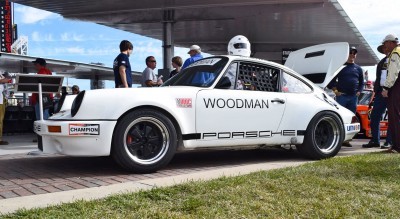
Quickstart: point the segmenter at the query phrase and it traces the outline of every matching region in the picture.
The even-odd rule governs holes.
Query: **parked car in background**
[[[364,89],[360,96],[359,97],[359,102],[358,102],[356,114],[359,120],[361,125],[361,129],[360,134],[361,134],[366,137],[371,138],[372,136],[371,134],[370,119],[372,108],[373,108],[374,94],[373,90],[369,89]],[[380,133],[381,137],[386,137],[387,133],[388,125],[388,118],[387,109],[383,115],[382,115],[380,123]]]

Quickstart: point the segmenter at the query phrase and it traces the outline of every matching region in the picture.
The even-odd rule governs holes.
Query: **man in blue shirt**
[[[182,70],[184,69],[191,64],[198,60],[203,58],[203,56],[201,54],[201,48],[197,45],[192,45],[188,53],[191,57],[185,60],[185,61],[181,69]]]
[[[345,66],[332,81],[328,86],[328,88],[332,89],[336,96],[336,100],[339,104],[353,112],[355,115],[358,101],[358,97],[361,93],[363,89],[364,85],[364,81],[363,70],[359,65],[355,64],[355,60],[357,53],[357,49],[354,47],[350,47],[349,56]],[[351,147],[352,145],[348,142],[343,142],[343,146]]]
[[[336,100],[339,104],[353,112],[355,115],[358,99],[358,97],[362,91],[364,86],[364,82],[363,71],[361,67],[355,63],[355,59],[357,54],[357,49],[351,46],[348,59],[344,67],[332,81],[327,87],[330,88],[334,91],[336,96]]]
[[[115,87],[118,88],[125,88],[132,87],[132,79],[131,68],[129,60],[129,56],[131,55],[133,50],[133,46],[132,43],[127,40],[122,40],[119,47],[121,52],[118,56],[114,59],[113,66],[115,81]]]

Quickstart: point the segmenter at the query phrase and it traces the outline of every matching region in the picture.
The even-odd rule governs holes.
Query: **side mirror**
[[[220,89],[229,89],[231,86],[232,85],[230,79],[228,77],[224,76],[223,76],[216,86],[215,88]]]

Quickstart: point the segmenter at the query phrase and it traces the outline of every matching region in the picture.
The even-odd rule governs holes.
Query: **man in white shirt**
[[[155,76],[154,70],[156,67],[156,61],[154,57],[152,56],[148,56],[146,59],[146,64],[147,66],[143,72],[142,77],[142,86],[145,87],[152,87],[161,85],[163,82],[161,78],[157,79],[156,74]]]
[[[388,111],[388,120],[390,132],[392,135],[392,140],[393,144],[391,148],[388,152],[396,153],[400,153],[400,96],[400,81],[399,77],[400,69],[400,48],[399,41],[398,37],[392,34],[388,34],[384,39],[382,43],[391,52],[388,57],[389,63],[388,61],[387,77],[383,87],[382,96],[384,97],[388,97],[388,101],[387,105]]]

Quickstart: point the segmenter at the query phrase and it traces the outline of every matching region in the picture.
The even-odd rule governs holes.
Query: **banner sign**
[[[1,52],[6,52],[10,53],[11,51],[11,46],[13,42],[12,31],[12,6],[10,1],[6,0],[1,0],[0,3],[0,10],[1,40]]]

